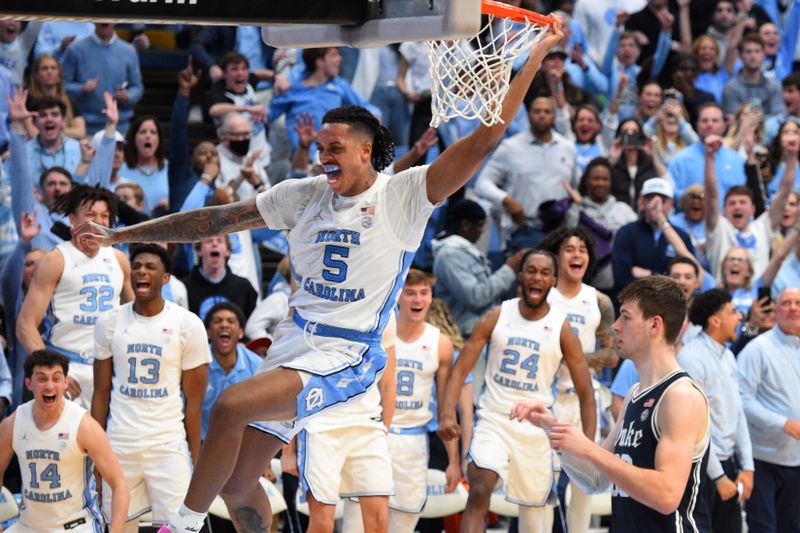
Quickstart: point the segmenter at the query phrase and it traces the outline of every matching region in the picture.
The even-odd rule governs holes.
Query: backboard
[[[417,40],[460,38],[475,35],[480,28],[480,0],[1,0],[0,5],[0,19],[35,20],[86,20],[102,22],[133,22],[235,25],[263,25],[262,35],[267,43],[279,47],[305,47],[338,46],[372,47],[394,42]]]

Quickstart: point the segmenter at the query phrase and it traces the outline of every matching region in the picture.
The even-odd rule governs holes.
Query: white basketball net
[[[489,21],[480,31],[486,44],[478,43],[478,49],[473,48],[467,39],[443,41],[428,41],[431,83],[432,113],[431,127],[435,127],[454,118],[478,119],[488,127],[501,122],[502,103],[508,90],[513,65],[518,58],[530,50],[534,43],[545,34],[545,26],[530,22],[525,24],[512,22],[489,15]]]

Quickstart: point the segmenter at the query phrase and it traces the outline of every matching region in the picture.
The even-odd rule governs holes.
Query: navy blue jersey
[[[631,498],[615,485],[612,490],[612,529],[614,533],[657,532],[710,532],[710,520],[707,506],[706,469],[708,458],[709,441],[707,433],[701,444],[697,445],[685,491],[677,509],[673,513],[666,515]],[[647,389],[641,391],[637,385],[629,400],[620,431],[614,446],[614,454],[623,460],[640,468],[654,469],[656,449],[659,441],[660,433],[655,421],[660,402],[666,392],[672,385],[681,380],[691,380],[684,371],[675,371]],[[688,412],[686,416],[698,416]]]

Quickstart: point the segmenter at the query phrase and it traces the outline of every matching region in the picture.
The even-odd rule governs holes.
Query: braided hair
[[[372,151],[371,162],[374,170],[381,171],[394,161],[395,146],[390,133],[378,120],[375,116],[366,109],[359,106],[344,106],[328,111],[323,117],[322,124],[329,124],[340,123],[347,124],[353,129],[360,131],[372,140]]]
[[[65,215],[75,214],[82,205],[87,202],[91,205],[99,201],[105,202],[108,208],[110,223],[113,225],[116,219],[118,201],[116,195],[107,189],[96,186],[92,186],[81,184],[74,185],[70,192],[62,195],[56,199],[50,209],[50,213],[57,213]]]

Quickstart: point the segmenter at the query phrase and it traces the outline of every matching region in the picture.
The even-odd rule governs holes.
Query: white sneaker
[[[170,516],[168,524],[164,525],[159,528],[157,533],[198,533],[203,527],[205,520],[204,518],[196,518],[183,516],[176,512]]]

